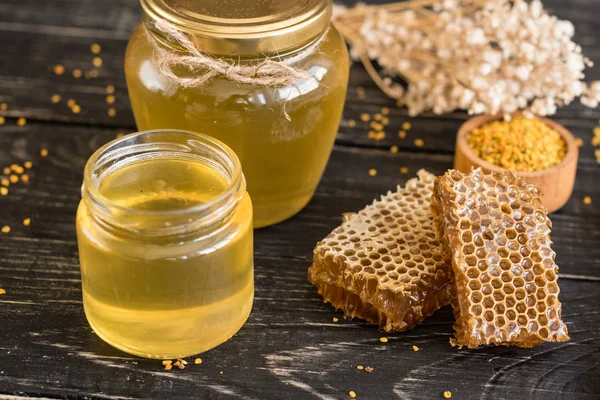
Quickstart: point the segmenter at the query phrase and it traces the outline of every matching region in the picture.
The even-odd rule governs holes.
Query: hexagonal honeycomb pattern
[[[377,324],[385,331],[403,331],[411,328],[442,306],[449,304],[451,286],[448,254],[436,237],[430,202],[435,176],[423,170],[418,172],[418,178],[409,180],[404,188],[398,188],[397,192],[389,193],[359,212],[345,215],[343,223],[315,247],[313,263],[309,270],[309,279],[318,289],[325,301],[344,311],[346,316],[362,318]]]
[[[456,339],[450,341],[453,345],[473,347],[488,344],[533,347],[546,341],[560,342],[569,340],[566,326],[561,319],[561,304],[558,298],[557,267],[550,237],[551,223],[543,206],[538,189],[508,171],[503,173],[486,173],[478,168],[469,175],[453,170],[436,179],[432,205],[439,236],[452,254],[452,267],[455,283],[452,302],[456,319],[455,328]]]

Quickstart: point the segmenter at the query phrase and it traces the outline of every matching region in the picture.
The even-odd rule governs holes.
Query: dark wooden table
[[[399,109],[372,84],[361,66],[353,66],[345,116],[328,169],[313,201],[302,213],[285,223],[256,232],[256,298],[252,315],[243,329],[229,342],[202,355],[203,365],[190,365],[184,370],[163,371],[160,362],[133,357],[115,350],[98,338],[86,323],[82,307],[74,217],[80,194],[84,163],[93,151],[119,134],[135,131],[123,73],[123,57],[129,34],[140,19],[138,0],[1,0],[0,5],[0,103],[7,103],[5,124],[0,127],[0,167],[32,160],[31,182],[11,185],[9,195],[0,198],[0,226],[11,225],[12,232],[0,235],[0,287],[7,291],[0,298],[0,398],[141,398],[344,399],[352,389],[360,399],[438,399],[448,389],[454,399],[599,399],[600,387],[600,166],[595,161],[590,140],[600,112],[576,105],[563,109],[554,117],[583,140],[575,191],[569,204],[552,216],[564,314],[572,340],[562,344],[547,344],[534,349],[491,347],[463,351],[450,347],[453,317],[447,306],[411,332],[389,335],[389,343],[381,343],[378,329],[359,320],[347,320],[323,301],[305,278],[315,243],[341,222],[341,213],[360,209],[371,200],[414,175],[422,167],[439,174],[452,166],[455,132],[467,117],[464,113],[408,119],[405,109]],[[585,53],[600,65],[600,0],[569,2],[554,0],[545,3],[556,15],[573,21]],[[358,118],[362,112],[377,113],[384,105],[392,108],[386,139],[377,142],[367,138],[367,126]],[[91,43],[101,43],[103,64],[96,79],[73,78],[72,69],[92,70]],[[108,117],[105,87],[116,86],[116,117]],[[401,141],[396,134],[405,120],[413,124],[407,138]],[[72,97],[82,108],[74,115],[64,102]],[[60,77],[53,73],[54,64],[63,64],[68,71]],[[588,79],[600,79],[600,66],[589,71]],[[356,369],[357,365],[375,367],[371,374]],[[412,144],[417,137],[425,140],[423,149]],[[18,117],[28,118],[25,127],[16,126]],[[52,94],[62,95],[60,104],[51,103]],[[359,99],[357,88],[366,90],[366,99]],[[48,158],[39,157],[41,148],[49,149]],[[591,196],[593,204],[583,205],[583,196]],[[391,145],[400,146],[397,154],[388,151]],[[400,173],[400,166],[409,168],[408,176]],[[22,225],[25,218],[33,220],[28,228]],[[370,168],[379,171],[375,177],[368,176]]]

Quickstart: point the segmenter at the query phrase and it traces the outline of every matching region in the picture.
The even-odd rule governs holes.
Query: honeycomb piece
[[[418,177],[408,181],[404,189],[399,187],[397,193],[390,192],[358,213],[346,214],[343,223],[315,247],[313,264],[309,270],[309,279],[318,289],[324,300],[343,310],[346,316],[362,318],[377,324],[385,331],[403,331],[411,328],[442,306],[449,304],[451,287],[449,256],[436,237],[430,201],[435,176],[423,170],[418,172]]]
[[[561,304],[558,299],[559,289],[557,281],[558,268],[554,261],[555,254],[551,247],[550,231],[551,223],[543,206],[538,189],[509,172],[486,173],[479,168],[466,175],[454,170],[436,179],[431,211],[435,216],[438,234],[452,255],[452,268],[455,283],[452,303],[456,320],[454,327],[456,340],[451,340],[452,345],[472,347],[488,344],[527,347],[533,347],[546,341],[561,342],[569,340],[566,326],[561,319]]]

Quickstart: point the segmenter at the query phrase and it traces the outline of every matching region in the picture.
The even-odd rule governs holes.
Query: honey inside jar
[[[129,353],[150,358],[177,358],[199,353],[226,341],[244,324],[251,310],[254,292],[252,210],[250,198],[243,188],[243,179],[232,175],[214,159],[206,157],[207,149],[191,154],[199,145],[189,145],[185,153],[181,147],[185,142],[156,151],[168,138],[163,135],[158,142],[153,142],[154,150],[124,157],[88,176],[91,165],[87,168],[82,200],[77,217],[78,240],[81,264],[83,295],[86,317],[96,333],[108,343]],[[123,138],[125,145],[120,151],[126,153],[147,144],[135,143],[138,135]],[[115,154],[115,150],[101,150],[105,155],[89,161],[98,163]],[[192,136],[193,141],[202,142]]]
[[[146,21],[133,33],[126,55],[126,74],[132,107],[138,128],[142,130],[172,128],[198,131],[219,139],[232,148],[241,160],[255,211],[254,226],[258,228],[282,221],[297,213],[310,201],[322,176],[331,153],[341,117],[347,88],[349,64],[347,51],[342,37],[329,22],[331,2],[327,0],[289,0],[257,5],[248,1],[184,3],[178,0],[142,0]],[[290,85],[279,87],[235,82],[219,74],[200,87],[183,87],[159,71],[154,40],[160,41],[162,49],[171,51],[177,47],[168,38],[147,30],[156,21],[156,15],[178,22],[177,28],[189,36],[204,54],[219,59],[238,60],[241,65],[248,65],[257,60],[271,59],[308,73],[310,79],[299,79]],[[281,18],[276,27],[287,34],[266,30],[264,39],[258,34],[275,18]],[[290,31],[304,25],[313,28],[312,36],[302,39],[304,34]],[[203,71],[190,72],[181,66],[175,71],[183,77],[192,78]],[[235,29],[230,38],[228,29]]]

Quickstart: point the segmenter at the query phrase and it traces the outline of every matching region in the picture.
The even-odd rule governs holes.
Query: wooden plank
[[[59,124],[48,125],[32,122],[23,128],[11,127],[0,128],[0,167],[32,160],[35,167],[30,171],[31,181],[27,184],[11,185],[8,196],[0,198],[0,224],[13,226],[12,235],[38,239],[74,240],[74,213],[79,201],[83,168],[88,157],[99,147],[115,137],[117,130],[78,127]],[[326,173],[313,202],[289,224],[281,224],[263,232],[270,232],[262,241],[267,251],[275,253],[284,249],[294,255],[310,257],[312,246],[338,224],[342,213],[360,209],[377,197],[403,183],[421,167],[439,175],[452,165],[452,155],[400,152],[395,154],[377,149],[336,146]],[[596,184],[599,172],[598,166],[580,167],[574,195],[569,203],[552,217],[554,224],[553,237],[558,254],[558,261],[563,273],[578,276],[600,277],[600,234],[599,204],[583,205],[582,198],[587,195],[600,199],[600,187]],[[40,156],[38,151],[46,146],[51,153],[46,159]],[[20,222],[26,218],[33,218],[32,226],[25,229]],[[399,167],[407,167],[410,175],[402,175]],[[377,170],[376,177],[370,177],[368,172],[372,168]],[[7,253],[14,244],[6,244]],[[4,237],[0,244],[9,242]],[[257,247],[257,253],[263,251],[261,247]]]
[[[123,59],[129,33],[139,21],[139,8],[135,0],[124,2],[113,0],[107,2],[64,0],[64,6],[69,12],[48,4],[41,6],[32,0],[27,0],[16,6],[0,6],[0,36],[1,43],[13,43],[0,56],[0,102],[7,102],[10,108],[2,114],[10,118],[7,124],[14,124],[17,117],[25,116],[30,119],[119,127],[128,132],[136,129],[128,101],[123,69]],[[454,152],[454,136],[459,126],[468,116],[464,113],[458,112],[438,117],[427,115],[417,118],[409,118],[405,109],[400,109],[377,88],[360,65],[353,66],[344,120],[354,119],[358,125],[354,128],[342,126],[338,141],[343,144],[382,148],[398,145],[401,150],[423,152]],[[555,118],[587,143],[591,137],[593,128],[600,117],[600,109],[591,110],[575,104],[560,111]],[[573,12],[571,7],[566,7],[560,2],[554,1],[547,4],[558,12],[573,16],[582,42],[588,42],[583,51],[600,65],[600,46],[596,46],[593,24],[585,13]],[[384,106],[391,107],[390,124],[386,129],[386,139],[377,142],[368,138],[368,124],[360,122],[360,113],[376,114]],[[103,47],[102,57],[104,64],[99,70],[101,75],[95,79],[75,78],[70,74],[75,67],[85,71],[92,70],[90,45],[98,41]],[[117,88],[115,108],[118,116],[111,118],[106,114],[109,107],[105,102],[107,84]],[[406,139],[400,140],[397,135],[402,123],[409,120],[414,125]],[[75,99],[81,107],[81,114],[74,115],[65,103],[68,99]],[[55,64],[65,65],[68,73],[58,77],[51,71]],[[600,79],[600,68],[589,69],[588,79]],[[586,162],[593,162],[592,150],[590,146],[581,156]],[[27,52],[27,64],[15,63],[24,48]],[[58,105],[50,103],[52,94],[60,94],[64,100]],[[360,86],[367,92],[366,100],[359,99],[356,92]],[[424,139],[424,149],[418,149],[413,145],[416,138]]]
[[[400,398],[405,399],[438,398],[444,390],[451,390],[456,398],[468,399],[495,398],[529,398],[570,399],[593,398],[600,393],[592,379],[598,371],[600,333],[596,328],[600,322],[597,291],[600,283],[561,280],[564,315],[573,339],[567,344],[547,345],[534,349],[489,347],[473,350],[457,350],[448,344],[453,318],[449,308],[442,309],[414,330],[401,334],[390,334],[388,344],[380,343],[377,329],[360,321],[345,320],[328,305],[322,303],[314,288],[305,281],[307,260],[278,255],[256,257],[256,299],[253,312],[247,324],[230,342],[202,355],[203,364],[198,366],[191,364],[183,371],[162,372],[160,362],[131,357],[108,346],[92,333],[85,321],[80,300],[77,262],[74,253],[64,265],[46,261],[49,246],[52,253],[67,254],[72,252],[75,243],[41,241],[27,249],[40,264],[34,265],[15,259],[2,261],[2,283],[9,291],[0,300],[0,316],[11,324],[3,326],[3,339],[0,345],[0,392],[33,395],[71,395],[107,398],[170,397],[271,399],[292,398],[339,399],[352,389],[365,399]],[[356,365],[371,366],[376,370],[370,374],[356,370]],[[333,315],[341,318],[339,323],[332,322]],[[413,352],[411,345],[417,345],[421,351]]]

